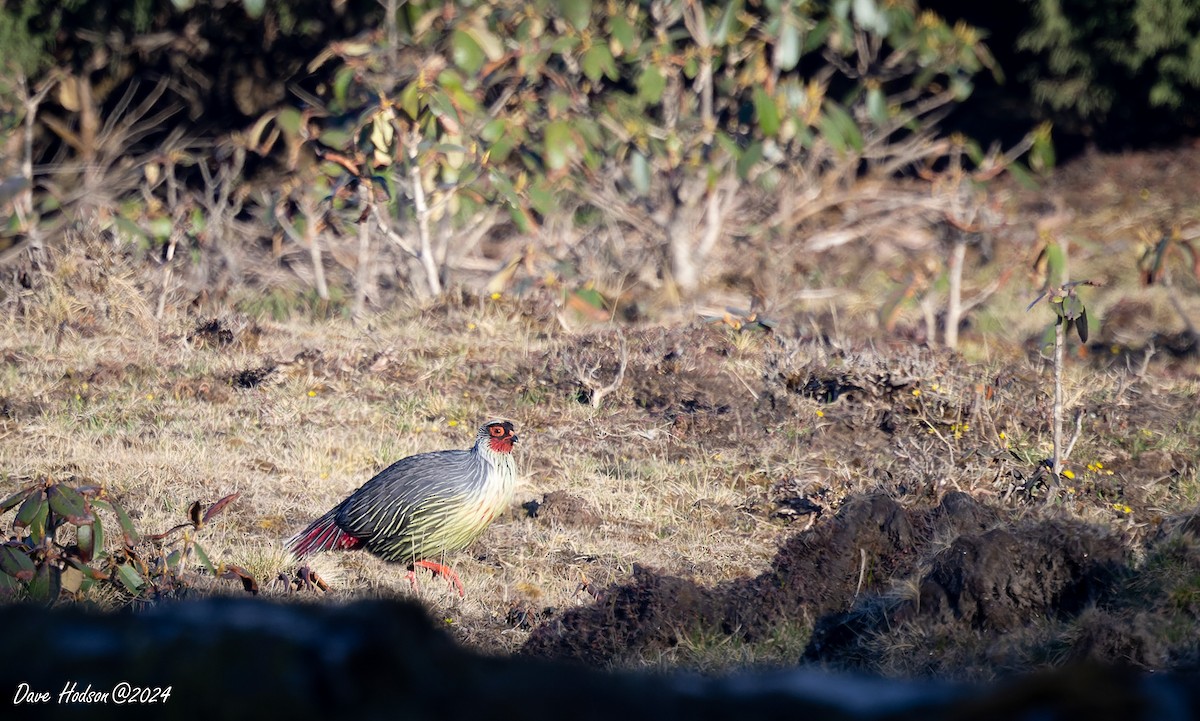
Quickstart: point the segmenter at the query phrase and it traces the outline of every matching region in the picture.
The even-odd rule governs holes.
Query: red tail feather
[[[315,521],[303,531],[292,538],[288,544],[291,551],[298,559],[318,552],[334,550],[353,549],[363,544],[362,540],[347,533],[337,526],[335,513],[331,511]]]

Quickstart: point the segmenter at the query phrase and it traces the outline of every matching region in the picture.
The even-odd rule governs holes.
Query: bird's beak
[[[517,434],[513,434],[512,438],[512,442],[515,443],[519,440],[519,436]]]

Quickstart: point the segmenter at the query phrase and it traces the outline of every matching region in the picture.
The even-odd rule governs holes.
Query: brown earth
[[[746,642],[762,641],[783,624],[816,624],[804,660],[844,667],[869,667],[869,650],[860,648],[862,637],[883,633],[894,625],[960,626],[962,631],[1012,632],[1037,619],[1073,619],[1086,608],[1111,595],[1128,571],[1129,555],[1122,540],[1096,527],[1066,521],[1011,522],[1012,515],[980,504],[961,492],[950,492],[936,508],[905,508],[885,495],[854,497],[828,522],[793,536],[780,550],[767,573],[710,587],[643,568],[635,568],[633,582],[608,589],[594,606],[571,611],[536,628],[522,651],[527,654],[607,665],[629,654],[646,654],[678,644],[682,635],[701,627],[736,636]],[[910,579],[916,598],[895,594],[896,584]]]

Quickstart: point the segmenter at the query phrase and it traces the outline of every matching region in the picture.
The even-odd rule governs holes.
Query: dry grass
[[[268,596],[285,593],[267,582],[296,568],[282,542],[386,465],[411,453],[470,445],[477,423],[495,416],[512,419],[523,439],[517,449],[524,478],[511,509],[471,548],[448,559],[464,581],[465,600],[426,573],[414,594],[400,569],[363,554],[326,554],[312,564],[332,585],[330,601],[373,595],[415,595],[466,642],[490,650],[513,651],[528,635],[508,618],[514,605],[562,609],[592,602],[591,590],[627,580],[635,562],[711,584],[766,571],[779,543],[813,519],[780,514],[783,500],[805,497],[833,512],[846,495],[881,489],[912,502],[935,499],[952,488],[1036,514],[1062,513],[1127,532],[1131,543],[1199,502],[1200,404],[1195,360],[1092,364],[1074,357],[1067,367],[1068,407],[1084,410],[1083,430],[1069,466],[1077,476],[1051,510],[1011,489],[1049,452],[1048,368],[1024,343],[1040,333],[1047,319],[1024,312],[1028,286],[1013,282],[975,317],[978,327],[957,356],[888,343],[876,326],[883,285],[855,281],[886,276],[883,268],[846,264],[836,300],[779,300],[774,312],[786,320],[773,336],[696,323],[691,313],[664,314],[658,326],[625,330],[581,325],[573,333],[542,300],[489,299],[392,310],[359,327],[343,319],[300,317],[282,322],[227,310],[218,316],[226,341],[198,332],[204,320],[178,311],[157,324],[146,300],[154,293],[136,268],[104,244],[86,241],[58,254],[37,285],[0,317],[0,492],[42,475],[102,483],[130,509],[141,530],[162,531],[183,520],[189,503],[242,494],[200,537],[216,560],[239,564],[258,576]],[[811,629],[787,627],[770,641],[753,647],[697,629],[680,631],[681,645],[663,658],[627,660],[634,665],[712,667],[794,659]],[[521,505],[564,490],[591,512],[593,520],[528,516]],[[621,342],[629,343],[629,368],[622,382],[593,409],[581,395],[580,370],[595,368],[599,384],[616,377]],[[1096,317],[1137,288],[1118,284],[1095,307]],[[1082,273],[1111,256],[1095,248],[1076,260]],[[806,383],[856,386],[855,393],[805,392]],[[263,382],[241,388],[235,379],[260,368]]]
[[[635,561],[717,581],[764,569],[783,528],[735,512],[745,499],[717,453],[676,443],[667,429],[656,434],[625,410],[594,409],[552,392],[530,403],[506,379],[562,342],[549,325],[539,340],[517,308],[500,303],[378,320],[369,332],[341,320],[279,324],[262,320],[254,344],[233,343],[222,348],[187,338],[197,326],[195,319],[170,319],[147,334],[127,333],[127,314],[74,331],[90,298],[63,295],[46,313],[70,306],[75,317],[11,319],[2,325],[0,395],[11,407],[0,452],[4,488],[41,476],[102,483],[129,509],[140,529],[160,532],[183,520],[192,500],[210,502],[236,491],[241,497],[200,537],[214,558],[244,566],[260,579],[267,594],[282,594],[266,582],[296,566],[281,548],[284,540],[387,464],[410,453],[470,445],[478,421],[493,417],[512,418],[524,436],[518,450],[526,481],[518,490],[513,511],[468,552],[450,558],[467,588],[462,601],[441,581],[424,575],[416,594],[470,641],[489,648],[513,648],[522,637],[503,622],[513,600],[563,608],[592,599],[578,590],[582,579],[601,587],[626,577]],[[380,594],[411,595],[402,570],[365,555],[343,554],[320,557],[313,567],[334,584],[333,599]],[[603,521],[595,528],[539,523],[529,519],[519,505],[559,489],[576,495]],[[228,380],[241,371],[288,361],[307,350],[312,358],[274,371],[256,388],[236,388]],[[244,319],[230,317],[226,327],[246,326]]]

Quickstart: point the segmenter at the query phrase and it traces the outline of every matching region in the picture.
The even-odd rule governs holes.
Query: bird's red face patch
[[[510,422],[505,421],[490,424],[486,427],[489,438],[489,443],[492,450],[501,453],[511,453],[514,444],[518,439]]]

